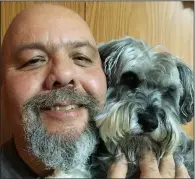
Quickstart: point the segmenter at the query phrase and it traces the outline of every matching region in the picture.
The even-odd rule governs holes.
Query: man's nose
[[[62,61],[58,60],[58,62],[52,64],[48,75],[46,81],[46,87],[49,91],[50,90],[58,88],[67,86],[68,87],[75,87],[77,84],[77,76],[75,68],[73,62],[72,62],[68,60]]]

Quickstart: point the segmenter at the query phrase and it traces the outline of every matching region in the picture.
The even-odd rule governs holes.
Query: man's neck
[[[16,149],[19,155],[22,159],[28,166],[29,168],[39,176],[44,177],[51,175],[53,172],[53,170],[49,169],[51,170],[46,169],[46,166],[37,158],[32,154],[30,153],[29,152],[27,148],[27,144],[24,142],[19,142],[19,143],[15,141]]]

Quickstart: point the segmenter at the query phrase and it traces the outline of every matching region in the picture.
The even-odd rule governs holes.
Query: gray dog
[[[104,113],[97,117],[96,122],[99,128],[101,137],[108,151],[108,153],[100,158],[105,170],[109,163],[114,159],[118,157],[123,153],[128,160],[129,166],[128,178],[138,176],[137,173],[139,173],[138,163],[141,152],[147,148],[153,150],[156,154],[157,158],[160,162],[160,158],[168,153],[174,153],[174,158],[176,165],[180,165],[182,161],[187,168],[191,177],[194,177],[193,170],[194,172],[193,140],[188,137],[181,128],[180,124],[185,124],[193,119],[194,111],[194,96],[193,73],[179,58],[168,53],[162,52],[154,52],[152,47],[150,47],[143,41],[129,37],[118,40],[115,40],[102,45],[99,48],[100,56],[104,63],[105,72],[107,76],[108,85],[107,100]]]

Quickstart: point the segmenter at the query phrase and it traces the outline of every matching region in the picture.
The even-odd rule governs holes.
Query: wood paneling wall
[[[192,69],[193,67],[193,10],[189,8],[184,8],[182,2],[175,1],[143,2],[47,2],[45,3],[59,4],[69,8],[79,13],[88,23],[97,42],[105,42],[110,40],[119,38],[126,35],[137,37],[145,40],[148,44],[153,45],[161,44],[165,46],[167,51],[181,57]],[[1,37],[3,37],[11,21],[15,15],[26,7],[38,2],[31,2],[27,1],[25,2],[1,2]],[[10,135],[9,125],[6,121],[2,129],[3,133],[3,141],[7,139]],[[190,136],[193,136],[193,121],[183,127]]]

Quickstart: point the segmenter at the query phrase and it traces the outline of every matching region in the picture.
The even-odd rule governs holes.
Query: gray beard
[[[37,95],[31,99],[24,105],[22,110],[23,118],[23,123],[25,134],[26,139],[28,143],[28,151],[38,158],[45,164],[48,169],[53,168],[51,169],[59,168],[63,170],[63,171],[67,171],[77,166],[81,166],[85,164],[90,156],[93,152],[97,143],[98,139],[98,134],[97,130],[95,126],[94,117],[101,111],[97,100],[90,96],[79,93],[70,89],[61,88],[61,89],[54,90],[46,94]],[[55,133],[53,134],[49,134],[41,121],[40,116],[40,110],[52,107],[55,104],[60,102],[69,101],[69,100],[83,105],[88,110],[90,118],[88,124],[86,128],[79,138],[73,139],[70,140],[67,136],[63,136],[63,134],[59,134]],[[71,132],[74,134],[74,131]]]

